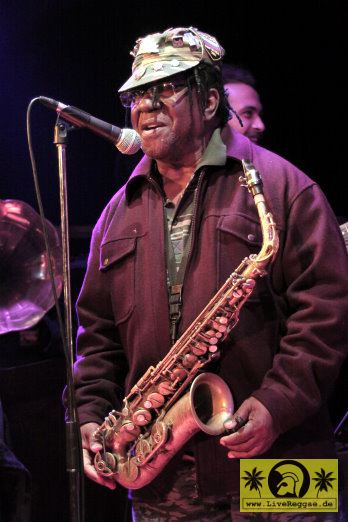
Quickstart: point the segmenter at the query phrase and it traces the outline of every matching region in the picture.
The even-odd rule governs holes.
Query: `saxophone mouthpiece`
[[[252,196],[262,193],[262,180],[260,174],[255,167],[250,161],[242,159],[242,164],[244,173],[244,177],[242,177],[242,182],[247,183],[245,185],[248,189]]]

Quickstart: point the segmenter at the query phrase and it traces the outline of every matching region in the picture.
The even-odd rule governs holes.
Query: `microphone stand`
[[[54,135],[54,143],[57,147],[59,178],[59,193],[60,203],[61,225],[62,252],[63,258],[63,285],[66,345],[66,359],[67,385],[66,392],[67,410],[66,433],[66,462],[69,481],[69,492],[70,522],[83,522],[83,503],[81,502],[83,483],[81,439],[75,401],[73,378],[74,347],[72,335],[72,320],[70,262],[69,241],[67,192],[66,148],[68,133],[73,127],[58,118],[55,126]]]

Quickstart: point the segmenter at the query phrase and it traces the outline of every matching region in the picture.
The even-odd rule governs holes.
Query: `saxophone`
[[[224,340],[237,323],[240,310],[252,292],[256,278],[266,275],[266,267],[273,259],[278,249],[278,235],[272,215],[267,209],[263,194],[261,177],[250,162],[242,160],[244,175],[239,178],[240,183],[251,193],[257,208],[262,230],[263,243],[260,252],[244,259],[194,321],[172,347],[166,356],[155,367],[151,366],[124,399],[122,411],[111,411],[93,435],[102,445],[103,449],[95,455],[94,466],[98,473],[114,480],[130,490],[140,488],[151,482],[189,439],[200,430],[211,435],[219,435],[226,431],[225,424],[232,416],[234,408],[232,395],[226,383],[217,375],[210,373],[201,373],[201,369],[219,356],[219,343]],[[184,393],[191,383],[189,392]]]

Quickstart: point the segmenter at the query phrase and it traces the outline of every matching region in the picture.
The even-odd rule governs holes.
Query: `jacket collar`
[[[141,182],[150,179],[150,175],[152,163],[153,160],[149,156],[144,155],[140,161],[136,166],[131,175],[125,186],[125,191],[127,200],[130,200],[135,189]]]
[[[252,162],[253,150],[254,144],[247,138],[243,135],[238,132],[234,131],[228,124],[223,129],[221,135],[222,139],[226,146],[227,156],[238,160],[247,159]]]
[[[227,124],[222,131],[221,135],[223,142],[226,146],[226,154],[227,156],[240,162],[243,158],[252,161],[254,144],[247,138],[241,134],[232,130]],[[151,170],[153,160],[145,154],[133,171],[125,187],[127,201],[130,200],[135,189],[140,183],[146,180],[149,182]]]

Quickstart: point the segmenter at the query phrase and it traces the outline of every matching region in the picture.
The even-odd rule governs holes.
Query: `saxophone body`
[[[252,292],[256,279],[265,275],[267,266],[273,259],[278,249],[278,236],[272,214],[268,212],[262,190],[262,182],[259,174],[251,163],[242,160],[244,175],[239,180],[251,193],[258,211],[262,231],[263,243],[260,252],[244,259],[197,317],[172,347],[168,353],[155,367],[151,366],[124,399],[122,411],[111,411],[93,436],[104,448],[95,456],[94,465],[99,474],[113,479],[128,489],[138,489],[150,483],[191,437],[201,430],[210,435],[219,435],[225,432],[225,424],[232,416],[234,408],[232,395],[226,383],[217,375],[210,373],[202,373],[202,369],[219,356],[219,344],[226,338],[237,323],[240,310]]]

